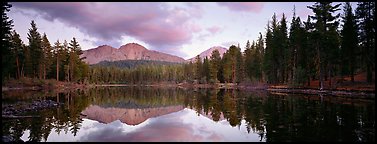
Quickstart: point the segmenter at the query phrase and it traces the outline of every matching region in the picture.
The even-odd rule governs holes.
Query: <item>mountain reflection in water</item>
[[[41,117],[26,119],[2,119],[3,135],[9,135],[16,139],[21,139],[25,141],[268,141],[338,141],[365,142],[374,141],[375,126],[375,102],[366,100],[346,99],[335,97],[308,95],[277,95],[264,92],[250,92],[235,90],[220,90],[202,89],[194,90],[145,88],[139,87],[105,87],[79,91],[62,94],[33,94],[29,96],[22,96],[17,100],[28,101],[39,99],[47,99],[64,102],[64,106],[54,109],[50,109],[29,113]],[[14,93],[3,93],[3,104],[12,103],[18,98]]]
[[[106,124],[112,122],[116,120],[120,120],[120,121],[129,125],[137,125],[143,122],[149,118],[156,117],[174,112],[180,111],[181,110],[185,108],[182,106],[169,106],[163,107],[149,108],[137,109],[115,108],[103,108],[99,106],[95,105],[91,105],[85,109],[82,113],[85,119],[86,118],[98,121]]]

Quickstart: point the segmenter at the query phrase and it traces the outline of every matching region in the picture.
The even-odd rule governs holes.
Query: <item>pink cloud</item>
[[[51,21],[58,20],[70,26],[76,27],[83,32],[98,39],[98,42],[112,42],[114,47],[118,47],[122,45],[120,40],[123,35],[126,35],[140,40],[148,44],[154,48],[151,49],[157,49],[163,51],[168,47],[176,47],[180,45],[191,41],[193,32],[197,32],[201,30],[200,27],[192,23],[193,15],[198,15],[198,13],[191,13],[188,9],[180,8],[167,8],[165,3],[134,3],[130,2],[124,3],[104,3],[100,2],[96,3],[80,2],[71,3],[67,2],[57,3],[25,3],[12,3],[13,6],[22,9],[31,9],[38,12],[47,20]]]
[[[260,2],[218,2],[219,5],[224,6],[231,10],[238,11],[239,11],[256,12],[257,12],[257,13],[261,11],[264,5],[264,3]]]
[[[222,29],[222,28],[218,26],[215,26],[211,27],[207,28],[207,29],[210,33],[215,34],[223,30]]]

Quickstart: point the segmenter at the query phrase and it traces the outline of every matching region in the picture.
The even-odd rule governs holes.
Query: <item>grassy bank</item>
[[[69,82],[56,81],[55,79],[44,79],[46,80],[35,78],[22,78],[20,79],[10,79],[5,81],[2,85],[2,91],[13,90],[56,90],[61,91],[77,89],[81,89],[86,88],[92,86],[88,84],[84,84]]]

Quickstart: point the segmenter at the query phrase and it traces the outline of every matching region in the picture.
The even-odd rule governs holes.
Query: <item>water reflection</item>
[[[32,99],[49,99],[66,103],[61,108],[50,109],[32,113],[41,117],[25,119],[2,119],[3,135],[10,135],[16,139],[21,139],[25,141],[269,141],[349,141],[353,142],[360,141],[374,141],[375,127],[375,102],[343,99],[334,97],[304,96],[296,95],[278,95],[265,92],[250,92],[235,90],[210,90],[204,89],[194,90],[116,87],[106,87],[74,92],[56,94],[21,96],[23,102]],[[4,93],[3,99],[10,103],[14,103],[17,97]]]
[[[132,109],[128,108],[105,108],[95,105],[91,105],[88,107],[82,112],[83,118],[86,118],[98,121],[105,124],[118,120],[129,125],[137,125],[143,122],[149,118],[156,117],[167,114],[179,111],[183,109],[185,107],[181,106],[171,106],[152,108],[141,108],[143,109],[136,108]]]

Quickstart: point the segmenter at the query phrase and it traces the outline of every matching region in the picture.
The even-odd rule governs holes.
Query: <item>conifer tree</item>
[[[12,65],[15,65],[15,69],[16,75],[15,74],[16,79],[18,79],[22,77],[23,64],[24,58],[24,47],[25,47],[21,39],[19,34],[14,30],[13,31],[11,35],[11,42],[12,56],[14,56],[14,59],[10,60],[8,58],[8,61],[12,61]]]
[[[361,51],[361,58],[360,60],[362,69],[367,72],[367,82],[371,83],[372,81],[372,73],[375,69],[375,18],[374,13],[375,15],[375,2],[358,2],[358,5],[356,11],[356,17],[358,22],[359,34],[359,39]]]
[[[352,8],[349,2],[346,2],[343,9],[344,9],[344,13],[342,18],[344,23],[341,32],[342,39],[341,44],[341,74],[343,76],[347,75],[351,76],[351,81],[354,82],[354,75],[356,67],[356,57],[358,57],[358,40],[356,20],[352,10]]]
[[[2,81],[8,75],[11,69],[11,64],[12,62],[8,60],[11,56],[11,44],[10,40],[13,20],[10,20],[8,16],[7,17],[7,12],[9,12],[12,5],[7,2],[1,2],[1,13],[2,17],[1,31],[1,47],[2,67]]]
[[[314,46],[317,52],[316,54],[318,58],[317,60],[319,65],[318,69],[319,73],[320,85],[320,90],[324,89],[324,78],[326,70],[327,69],[330,80],[331,85],[331,72],[333,69],[335,63],[335,59],[338,48],[337,44],[338,42],[336,30],[338,25],[337,19],[339,16],[339,14],[334,16],[332,14],[338,10],[338,7],[342,4],[338,4],[334,6],[331,5],[331,2],[317,2],[312,6],[307,7],[312,10],[315,15],[309,17],[316,21],[313,23],[314,27],[313,36]]]
[[[52,47],[48,39],[46,34],[44,33],[42,38],[42,42],[41,46],[42,44],[43,55],[42,59],[43,71],[43,79],[46,79],[47,74],[50,73],[51,69],[51,66],[53,62],[53,58]]]
[[[215,84],[218,80],[218,77],[217,76],[219,71],[221,59],[220,54],[218,50],[213,50],[210,59],[210,81],[213,81]]]
[[[42,45],[42,39],[35,22],[32,19],[31,23],[31,27],[29,30],[28,36],[29,44],[30,56],[32,60],[31,63],[32,77],[37,77],[42,78],[42,70],[43,72],[42,65],[43,56]]]

